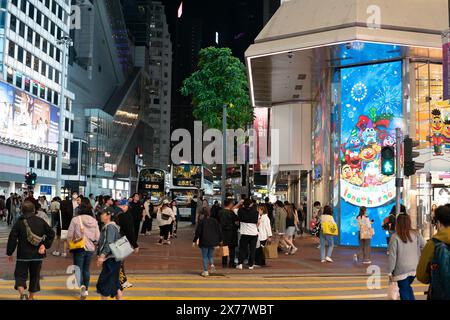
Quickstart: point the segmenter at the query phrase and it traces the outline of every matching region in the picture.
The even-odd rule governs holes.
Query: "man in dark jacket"
[[[21,300],[33,300],[36,293],[40,291],[40,273],[46,250],[51,247],[55,234],[52,228],[42,219],[36,216],[34,203],[30,201],[24,201],[22,208],[22,215],[12,228],[8,239],[6,256],[7,254],[9,262],[14,261],[12,256],[17,247],[17,258],[15,270],[15,289],[19,291]],[[36,246],[30,243],[27,234],[31,231],[35,238],[42,237],[41,243]],[[29,287],[29,297],[24,292],[27,287],[26,282],[29,276],[30,280]]]
[[[206,211],[203,218],[199,222],[196,229],[195,234],[193,241],[193,245],[194,247],[198,239],[199,242],[198,245],[202,252],[203,270],[201,275],[205,277],[209,275],[208,270],[208,262],[210,266],[210,273],[215,272],[214,259],[214,248],[222,243],[222,234],[220,226],[217,220],[210,217],[209,211]]]
[[[122,237],[125,236],[128,240],[133,248],[135,249],[135,253],[138,253],[139,247],[137,241],[137,236],[134,227],[135,223],[132,215],[128,205],[121,206],[119,207],[123,211],[116,215],[115,220],[116,224],[120,227],[120,232]],[[124,261],[122,261],[120,272],[120,281],[122,288],[122,290],[126,288],[132,287],[132,284],[128,280],[125,272],[124,265]]]
[[[221,210],[221,208],[218,201],[216,200],[211,208],[211,214],[210,214],[212,218],[217,219],[219,211]]]
[[[140,196],[138,193],[134,193],[132,197],[132,201],[129,204],[129,210],[131,215],[133,219],[135,238],[137,241],[139,233],[140,228],[140,224],[142,220],[143,209],[143,205],[140,201]]]
[[[234,203],[233,199],[225,199],[225,208],[219,211],[217,219],[221,227],[223,239],[224,246],[228,246],[229,250],[229,256],[222,257],[222,267],[227,267],[227,261],[230,268],[235,268],[236,266],[234,262],[235,260],[235,251],[238,244],[238,219],[237,215],[233,211]]]
[[[270,201],[269,197],[266,197],[265,200],[265,205],[267,209],[269,220],[270,218],[271,225],[273,229],[274,226],[274,217],[273,212],[274,210],[273,205]]]
[[[251,199],[244,199],[243,207],[239,209],[238,214],[238,218],[240,222],[240,232],[241,236],[239,246],[239,261],[237,269],[242,269],[244,260],[248,255],[248,266],[251,271],[254,267],[254,263],[258,233],[257,222],[258,224],[259,214]]]

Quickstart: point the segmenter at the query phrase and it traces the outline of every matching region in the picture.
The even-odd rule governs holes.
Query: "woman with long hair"
[[[424,240],[418,231],[412,229],[411,220],[408,214],[402,213],[396,218],[396,230],[390,239],[389,248],[389,273],[391,281],[396,281],[398,285],[401,300],[415,300],[414,292],[411,286],[416,276],[416,269],[423,249],[425,245],[425,241]]]
[[[286,255],[293,255],[299,249],[294,245],[293,238],[296,229],[295,226],[295,214],[292,204],[287,204],[289,205],[285,205],[286,213],[287,211],[286,218],[286,229],[284,235],[284,242],[288,245],[287,250]]]
[[[176,219],[175,214],[171,208],[170,209],[170,204],[169,200],[165,199],[164,201],[163,199],[162,206],[158,209],[157,216],[157,220],[160,230],[160,238],[158,242],[159,245],[164,244],[170,245],[171,243],[168,238],[169,238],[169,234],[171,230],[171,226],[173,221]]]
[[[84,247],[82,248],[71,251],[73,255],[73,262],[80,270],[80,299],[83,300],[87,299],[90,280],[90,266],[92,258],[96,249],[96,245],[99,240],[100,234],[98,223],[96,219],[92,215],[92,209],[91,204],[88,198],[82,198],[88,201],[82,201],[78,208],[78,215],[73,218],[72,219],[68,229],[68,241],[78,242],[84,239]]]
[[[266,205],[260,204],[257,208],[259,214],[258,231],[258,237],[259,245],[256,250],[255,255],[255,265],[260,266],[264,266],[266,265],[264,256],[263,249],[266,244],[271,241],[272,233],[270,220],[268,216],[268,210]]]
[[[331,258],[334,246],[334,236],[323,233],[323,227],[320,231],[320,241],[321,261],[322,263],[329,262],[334,262]],[[331,223],[335,224],[335,220],[334,220],[331,206],[326,205],[323,209],[321,220],[322,225],[325,223]],[[326,247],[328,244],[328,250]]]
[[[371,221],[368,216],[367,212],[367,208],[365,206],[361,206],[357,219],[358,227],[359,231],[358,235],[359,241],[359,246],[360,250],[358,254],[355,254],[354,258],[355,262],[362,259],[362,264],[370,264],[372,263],[370,259],[371,249],[370,245],[373,234],[373,227],[372,229],[373,220]]]

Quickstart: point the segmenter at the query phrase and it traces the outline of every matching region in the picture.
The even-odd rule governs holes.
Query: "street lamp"
[[[66,101],[65,97],[66,79],[66,55],[68,51],[69,47],[73,46],[73,42],[71,38],[67,36],[64,36],[56,41],[57,45],[63,47],[62,53],[63,52],[61,72],[62,76],[61,85],[61,91],[60,93],[61,97],[59,103],[60,114],[59,117],[59,125],[58,148],[57,154],[56,181],[56,188],[55,195],[61,194],[62,180],[62,159],[63,145],[64,113]]]

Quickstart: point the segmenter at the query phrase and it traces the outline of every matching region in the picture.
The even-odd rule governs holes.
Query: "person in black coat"
[[[210,217],[209,211],[205,211],[204,217],[199,222],[196,229],[195,234],[193,241],[193,247],[195,247],[198,239],[198,245],[202,253],[203,271],[201,275],[205,277],[209,275],[208,270],[208,264],[210,264],[210,273],[215,272],[214,259],[214,248],[222,244],[222,232],[219,224],[217,220]]]
[[[128,205],[120,206],[119,207],[123,211],[116,215],[115,220],[116,224],[120,227],[120,232],[122,237],[125,236],[128,240],[133,248],[135,249],[135,253],[138,253],[139,249],[139,246],[137,242],[138,237],[135,231],[135,222],[132,215]],[[122,261],[120,272],[120,282],[122,289],[128,288],[132,286],[132,284],[128,282],[124,267],[124,261]]]
[[[230,268],[235,268],[236,266],[234,262],[235,258],[235,254],[238,243],[238,227],[239,221],[237,215],[233,211],[234,204],[233,199],[226,199],[225,202],[225,208],[220,210],[217,216],[217,219],[221,227],[222,234],[223,238],[223,242],[224,246],[228,246],[229,250],[229,256],[222,257],[222,267],[227,267],[227,261]]]
[[[140,196],[138,193],[134,193],[132,197],[132,201],[129,204],[129,210],[134,222],[134,231],[136,240],[138,239],[140,227],[141,222],[143,218],[143,211],[144,209],[142,204],[140,201]]]
[[[25,201],[22,206],[22,215],[14,225],[9,235],[6,254],[10,263],[13,261],[13,254],[17,247],[17,258],[14,276],[15,276],[15,284],[14,288],[19,291],[21,300],[33,300],[36,293],[40,291],[40,274],[42,262],[46,255],[46,249],[50,248],[55,237],[55,233],[51,227],[42,219],[35,215],[35,206],[33,202],[29,201]],[[37,246],[29,242],[27,234],[27,229],[32,232],[35,236],[43,238]],[[27,288],[26,282],[28,278],[30,279],[28,291],[30,292],[28,297],[24,292]]]

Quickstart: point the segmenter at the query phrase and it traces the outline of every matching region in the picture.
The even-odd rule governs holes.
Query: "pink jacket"
[[[95,244],[99,241],[100,233],[98,223],[96,219],[88,215],[80,215],[73,218],[70,224],[68,231],[68,240],[76,240],[80,239],[84,234],[85,238],[85,250],[91,252],[95,251]],[[80,219],[81,219],[84,229],[82,234],[81,229]]]

